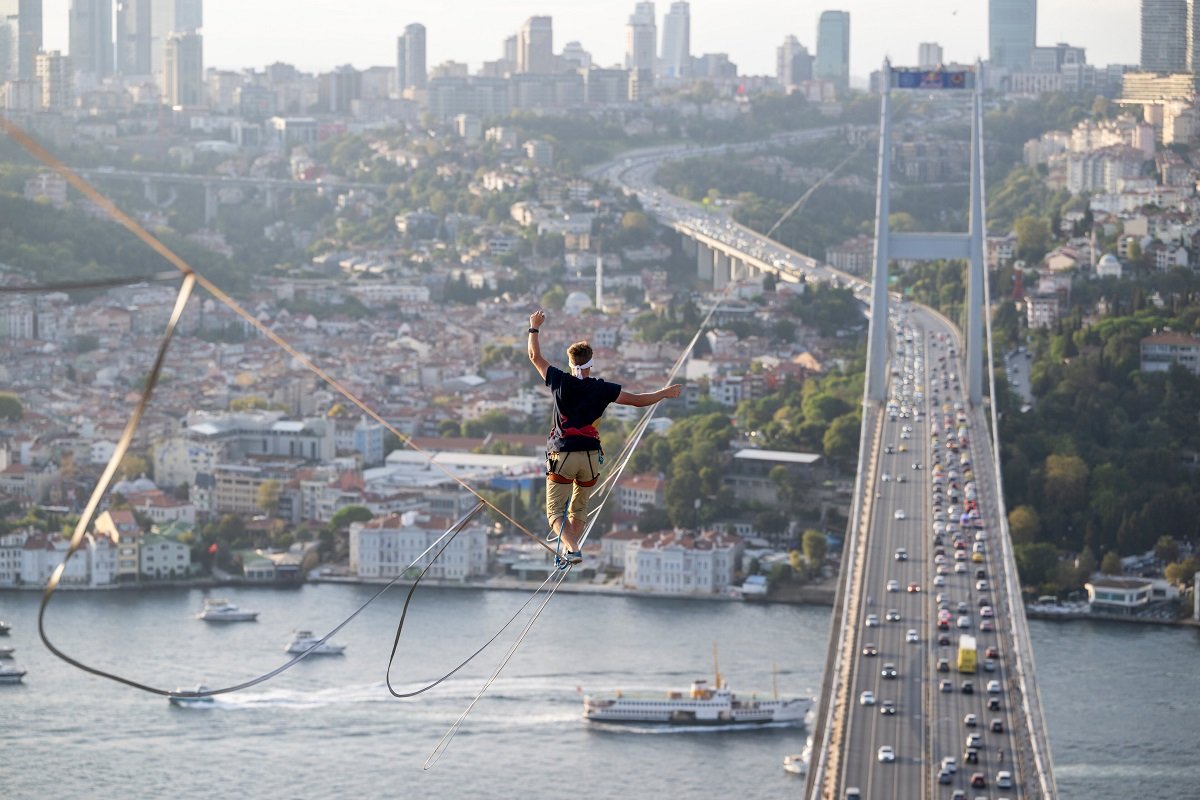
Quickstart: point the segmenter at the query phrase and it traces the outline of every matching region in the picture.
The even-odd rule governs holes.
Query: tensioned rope
[[[550,550],[543,540],[487,499],[465,481],[436,460],[434,455],[426,451],[405,435],[326,371],[246,310],[224,291],[191,267],[181,258],[51,153],[16,125],[0,114],[0,128],[34,157],[59,174],[75,188],[185,275],[189,276],[222,303],[306,368],[322,379],[363,412],[381,425],[407,446],[425,456],[429,463],[468,491],[522,533]],[[153,387],[148,383],[145,394],[148,396]]]
[[[552,573],[537,590],[487,643],[451,672],[435,683],[411,694],[417,694],[435,685],[459,670],[488,646],[512,623],[553,577],[558,576],[549,592],[466,708],[443,735],[423,765],[424,770],[431,769],[445,752],[470,713],[494,683],[524,641],[534,625],[574,566],[569,564],[565,569]],[[658,408],[658,403],[648,407],[627,437],[615,460],[615,466],[598,487],[600,494],[599,500],[587,513],[588,520],[578,546],[582,548],[599,517],[600,512],[610,496],[642,438]],[[725,300],[734,285],[730,282],[703,319],[692,338],[676,359],[668,373],[667,384],[674,380],[717,310]],[[398,627],[396,638],[397,645],[401,631]]]

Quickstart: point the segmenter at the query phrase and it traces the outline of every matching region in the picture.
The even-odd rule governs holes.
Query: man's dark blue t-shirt
[[[547,452],[570,452],[600,449],[599,433],[595,426],[609,404],[616,401],[622,390],[620,385],[597,378],[577,378],[552,365],[547,368],[546,384],[552,391],[554,406],[554,424],[547,442]]]

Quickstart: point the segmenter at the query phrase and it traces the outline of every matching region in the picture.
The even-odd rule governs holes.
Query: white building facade
[[[692,533],[675,531],[657,534],[628,542],[625,551],[624,586],[628,589],[660,594],[707,595],[723,593],[731,584],[743,549],[741,537],[715,532]]]
[[[409,512],[351,525],[349,532],[350,571],[361,578],[393,578],[412,569],[414,574],[427,566],[440,548],[430,548],[453,523],[449,518]],[[472,524],[456,535],[428,572],[427,577],[437,580],[462,581],[487,575],[487,536],[485,527]]]

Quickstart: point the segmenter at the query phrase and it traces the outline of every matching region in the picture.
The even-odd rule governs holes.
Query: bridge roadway
[[[806,797],[841,799],[851,787],[861,789],[863,798],[950,798],[960,791],[968,798],[1054,798],[1053,778],[1032,668],[1033,662],[990,438],[990,420],[983,407],[971,408],[965,399],[960,334],[948,320],[927,309],[908,305],[903,316],[915,332],[914,344],[922,357],[925,383],[936,378],[937,408],[926,391],[924,423],[914,427],[906,454],[898,451],[900,429],[907,423],[889,421],[883,407],[865,406],[856,501],[843,564],[821,705],[814,728],[814,751]],[[638,195],[646,209],[686,237],[706,237],[752,264],[766,264],[787,280],[847,286],[870,308],[870,286],[866,282],[787,248],[715,212],[673,196],[652,182],[658,163],[725,149],[668,147],[633,153],[592,170],[590,176],[607,179]],[[935,587],[930,425],[937,425],[944,452],[941,405],[963,402],[980,513],[987,536],[983,564],[967,560],[969,572],[947,574],[945,587]],[[962,676],[955,670],[957,636],[965,632],[976,636],[981,663],[987,647],[996,647],[995,671]],[[956,620],[958,602],[967,603],[971,627],[950,629],[951,646],[936,644],[937,588],[942,590]],[[980,632],[979,597],[991,592],[995,631]],[[978,765],[962,763],[968,733],[982,736]],[[956,760],[956,771],[948,783],[938,783],[937,766],[946,755]],[[987,710],[989,680],[999,681],[999,711]],[[891,744],[898,756],[894,764],[877,761],[878,747]],[[865,629],[868,596],[881,621],[878,628]],[[996,787],[996,773],[1002,769],[1012,772],[1014,789]],[[887,698],[898,706],[895,717],[880,714],[878,702]],[[875,691],[878,705],[864,708],[858,701],[863,690]],[[977,589],[975,568],[986,569],[988,590]],[[885,679],[880,673],[888,661],[896,665],[897,679]],[[825,130],[806,132],[794,144],[831,134]],[[984,773],[985,788],[968,787],[974,772]],[[876,643],[880,655],[861,657],[862,645]],[[883,472],[906,475],[904,482],[882,481]],[[906,546],[910,559],[897,563],[894,549]],[[943,546],[952,565],[953,537],[946,536]],[[899,580],[901,592],[886,592],[886,581]],[[963,694],[962,680],[973,680],[975,693]],[[967,728],[963,717],[975,713],[978,727]],[[905,642],[908,628],[917,630],[918,643]],[[886,621],[889,607],[900,612],[900,621]],[[948,660],[950,672],[937,672],[939,658]],[[939,691],[940,680],[951,680],[952,692]],[[1002,733],[989,729],[993,719],[1001,720]],[[921,592],[906,592],[909,582],[921,585]],[[883,453],[887,443],[896,446],[896,454]],[[905,510],[905,520],[895,519],[897,507]],[[947,338],[931,348],[931,336]]]
[[[925,397],[910,402],[925,414],[891,420],[886,412],[873,415],[869,435],[870,469],[864,481],[869,533],[861,538],[846,630],[846,647],[858,656],[847,661],[850,678],[838,699],[841,751],[838,761],[839,787],[822,795],[843,798],[856,787],[864,798],[949,798],[956,789],[971,797],[1026,797],[1020,786],[1002,790],[995,785],[998,770],[1022,774],[1012,765],[1022,718],[1011,702],[1009,629],[995,585],[1003,586],[1005,563],[993,553],[996,526],[986,524],[980,562],[972,561],[975,529],[964,528],[964,561],[954,561],[954,535],[946,534],[942,540],[948,574],[938,578],[934,561],[933,465],[940,462],[948,478],[951,468],[959,472],[959,508],[965,485],[960,453],[970,451],[971,462],[987,458],[979,421],[967,411],[969,446],[956,453],[945,448],[944,405],[951,406],[951,436],[958,430],[953,404],[967,405],[962,389],[960,354],[954,331],[943,318],[910,306],[895,317],[892,360],[895,400],[902,405],[903,378],[908,372]],[[994,670],[961,675],[956,668],[958,637],[963,633],[975,636],[981,666],[988,648],[997,648]],[[986,467],[974,472],[982,519],[994,519],[995,506]],[[964,763],[967,735],[979,734],[978,764]],[[995,610],[994,633],[980,630],[982,600]],[[945,783],[938,783],[937,766],[945,756],[955,761],[956,771]],[[938,596],[951,614],[950,631],[937,631]],[[896,762],[880,762],[877,751],[885,745],[894,748]],[[978,771],[987,783],[985,788],[972,788],[969,780]],[[942,514],[949,508],[948,485],[943,484]],[[884,701],[895,704],[896,715],[881,714]],[[861,703],[862,692],[874,693],[874,705]],[[885,678],[886,664],[893,664],[898,677]],[[878,627],[866,627],[869,613],[877,616]],[[963,724],[968,713],[976,716],[974,728]],[[998,681],[999,692],[987,692],[988,681]],[[906,548],[908,560],[897,560],[897,548]],[[950,692],[938,690],[940,682],[949,680]],[[947,672],[937,671],[938,660],[945,659]],[[964,681],[972,683],[972,694],[962,692]],[[905,427],[912,427],[911,438],[901,438]],[[910,629],[916,632],[917,642],[907,641]],[[938,644],[939,635],[947,636],[948,644]],[[1003,730],[990,729],[996,719]],[[999,709],[987,709],[993,698]],[[954,571],[960,562],[965,572]]]
[[[219,175],[202,175],[186,173],[150,172],[99,167],[74,169],[75,172],[91,181],[100,179],[176,185],[192,185],[216,188],[238,187],[265,190],[286,190],[315,191],[323,189],[359,189],[386,192],[391,185],[386,184],[350,181],[334,177],[323,177],[313,181],[302,181],[289,179]]]

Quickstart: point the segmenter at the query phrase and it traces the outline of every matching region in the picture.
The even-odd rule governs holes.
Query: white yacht
[[[1,620],[0,621],[0,635],[6,635],[11,631],[11,626],[7,623]]]
[[[286,652],[297,654],[306,652],[313,648],[310,655],[342,655],[345,649],[345,645],[335,644],[328,642],[319,644],[321,637],[316,636],[309,630],[296,630],[292,640],[285,648]]]
[[[242,610],[226,599],[214,598],[206,598],[204,602],[204,609],[197,615],[198,619],[209,621],[224,622],[255,621],[258,615],[257,611]]]
[[[17,667],[8,665],[0,665],[0,684],[13,684],[20,683],[26,671]]]
[[[202,706],[208,706],[214,704],[215,700],[211,695],[207,696],[196,696],[196,694],[206,692],[210,689],[205,685],[201,684],[193,689],[187,689],[179,688],[173,691],[177,692],[167,697],[171,705],[183,707]]]
[[[10,646],[0,646],[0,658],[6,659],[11,658],[14,652],[14,648]]]

